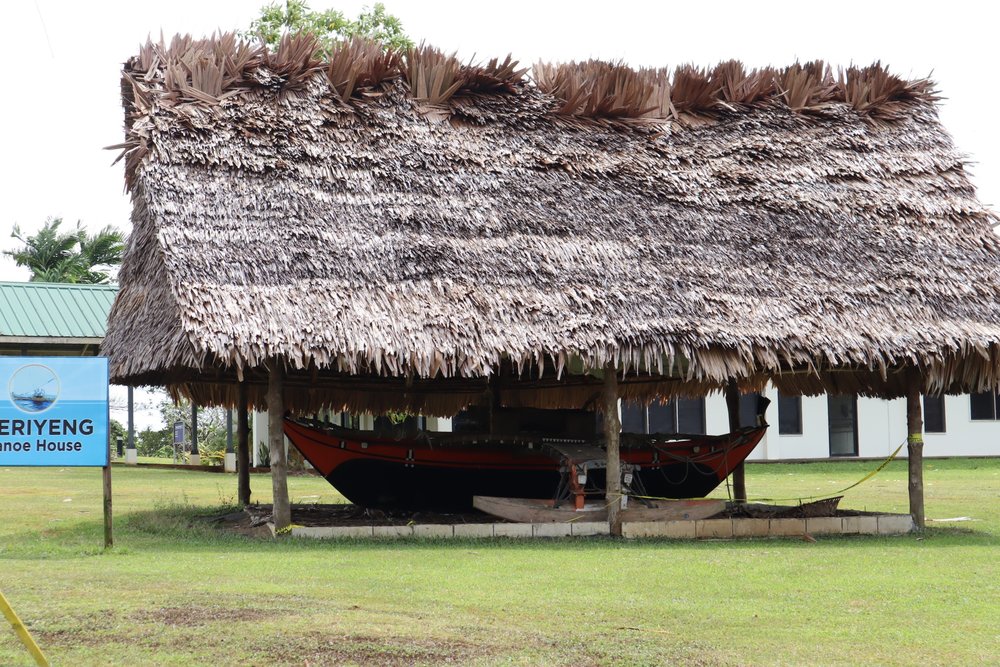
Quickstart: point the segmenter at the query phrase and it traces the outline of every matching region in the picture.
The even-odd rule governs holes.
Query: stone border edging
[[[710,519],[694,521],[632,522],[623,524],[623,536],[627,538],[724,539],[759,537],[800,537],[806,535],[901,535],[914,531],[913,518],[907,514],[879,514],[871,515],[812,518],[748,519],[740,518]],[[565,522],[551,523],[418,524],[386,526],[293,526],[291,533],[293,537],[325,539],[364,538],[528,538],[609,535],[608,524],[603,522]],[[269,522],[268,526],[274,535],[274,524]]]

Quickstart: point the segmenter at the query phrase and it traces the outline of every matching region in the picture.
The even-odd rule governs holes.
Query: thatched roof
[[[595,395],[595,380],[584,372],[614,361],[623,371],[625,395],[698,394],[737,378],[746,389],[771,379],[786,392],[851,391],[884,396],[903,395],[902,366],[918,364],[928,390],[971,391],[1000,385],[1000,244],[991,214],[978,202],[959,153],[939,121],[928,81],[905,82],[877,66],[834,74],[820,63],[748,72],[734,62],[714,69],[642,70],[601,63],[537,66],[532,83],[508,60],[474,68],[427,48],[400,57],[358,43],[344,46],[326,65],[313,61],[314,45],[289,39],[275,55],[225,38],[148,46],[126,64],[123,88],[127,115],[126,178],[134,203],[132,234],[104,347],[116,382],[164,384],[204,402],[231,402],[236,376],[260,380],[267,359],[280,358],[291,370],[290,400],[303,409],[324,403],[445,413],[476,399],[493,372],[533,381],[505,393],[507,403],[579,405]]]

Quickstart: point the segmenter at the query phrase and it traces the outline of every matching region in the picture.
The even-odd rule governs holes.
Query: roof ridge
[[[519,69],[509,54],[502,63],[496,57],[487,64],[460,61],[456,53],[448,54],[425,43],[404,52],[393,50],[370,40],[354,38],[323,54],[315,35],[305,32],[285,36],[274,51],[226,33],[195,40],[189,35],[176,35],[169,43],[148,41],[123,67],[123,90],[139,111],[148,111],[154,98],[170,106],[191,104],[213,106],[256,87],[283,93],[302,88],[314,73],[323,72],[333,94],[343,103],[360,101],[393,80],[404,80],[415,101],[437,106],[464,92],[480,95],[515,94],[526,85],[527,68]],[[832,104],[845,104],[863,116],[884,121],[898,120],[909,106],[939,100],[933,81],[927,78],[908,80],[891,73],[879,60],[865,68],[852,65],[835,70],[822,60],[795,62],[785,67],[746,68],[739,60],[722,61],[712,68],[683,64],[673,68],[632,68],[624,63],[593,60],[556,64],[536,63],[532,73],[533,87],[557,101],[551,113],[582,118],[645,119],[680,121],[686,116],[710,115],[781,103],[794,111],[808,113]]]
[[[118,290],[119,286],[113,283],[108,284],[69,283],[34,281],[0,281],[0,287],[48,287],[82,289],[109,289]]]

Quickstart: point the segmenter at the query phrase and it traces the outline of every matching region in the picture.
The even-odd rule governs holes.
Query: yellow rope
[[[895,451],[876,468],[854,483],[837,491],[825,494],[809,496],[805,496],[786,498],[761,498],[753,499],[757,501],[781,502],[786,501],[823,499],[832,497],[843,494],[847,491],[856,487],[872,478],[886,467],[893,461],[906,443],[906,440],[897,447]],[[684,500],[662,497],[633,495],[632,497],[650,500]]]
[[[31,636],[29,632],[18,617],[1,590],[0,593],[0,608],[2,608],[4,615],[13,628],[16,634],[40,667],[49,667],[49,662]]]

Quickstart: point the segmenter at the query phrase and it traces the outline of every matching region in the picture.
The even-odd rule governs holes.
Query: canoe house
[[[104,345],[114,383],[163,386],[200,404],[267,407],[273,443],[281,443],[281,415],[325,407],[379,413],[391,410],[447,416],[471,404],[604,409],[611,495],[618,401],[757,391],[769,382],[785,394],[847,393],[908,400],[912,511],[922,526],[920,394],[994,391],[1000,384],[1000,244],[993,215],[978,201],[962,156],[939,121],[931,82],[903,80],[876,66],[835,71],[820,62],[749,71],[736,61],[708,69],[641,70],[595,61],[521,69],[509,60],[466,64],[427,46],[400,55],[361,41],[345,43],[319,61],[312,37],[286,38],[274,53],[226,36],[146,44],[123,68],[126,139],[120,146],[133,207],[133,228]],[[271,445],[276,525],[288,524],[283,447]]]

